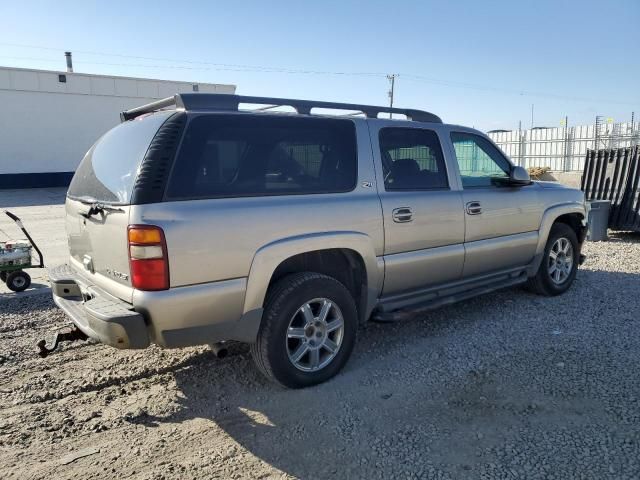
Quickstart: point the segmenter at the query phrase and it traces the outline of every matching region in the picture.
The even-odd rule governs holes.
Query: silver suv
[[[266,376],[288,387],[305,387],[330,379],[345,365],[353,349],[358,325],[371,319],[392,320],[408,310],[431,308],[520,283],[545,296],[566,292],[575,278],[587,224],[583,193],[554,183],[532,182],[524,169],[514,165],[484,134],[469,128],[444,124],[435,114],[414,110],[284,99],[196,93],[179,95],[121,113],[122,123],[101,137],[83,159],[68,190],[66,205],[66,223],[70,253],[69,264],[49,271],[54,299],[84,334],[117,348],[145,348],[152,343],[168,348],[233,341],[248,342],[257,365]],[[407,120],[381,119],[381,114],[395,114]],[[326,115],[332,108],[341,114]]]

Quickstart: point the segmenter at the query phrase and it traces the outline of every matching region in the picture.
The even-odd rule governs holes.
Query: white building
[[[80,161],[92,144],[106,131],[120,122],[119,114],[124,110],[181,92],[235,93],[236,85],[208,84],[171,81],[4,67],[0,67],[0,188],[20,188],[54,186],[66,186]]]

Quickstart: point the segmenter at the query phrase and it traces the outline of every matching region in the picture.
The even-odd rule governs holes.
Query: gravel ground
[[[226,360],[217,360],[205,347],[174,350],[118,351],[98,344],[77,342],[43,360],[33,355],[36,341],[67,322],[45,294],[0,302],[0,476],[4,479],[47,478],[326,478],[463,478],[628,479],[640,477],[640,320],[640,236],[616,235],[610,242],[586,245],[588,257],[572,289],[562,297],[541,298],[513,288],[425,314],[398,324],[373,324],[360,331],[355,353],[343,373],[325,385],[301,391],[285,391],[265,381],[253,366],[247,347],[237,345]],[[90,454],[72,461],[68,454]]]

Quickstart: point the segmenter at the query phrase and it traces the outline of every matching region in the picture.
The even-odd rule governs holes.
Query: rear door
[[[538,232],[543,208],[538,197],[539,188],[534,184],[526,186],[507,186],[504,181],[508,178],[512,166],[505,156],[490,140],[474,131],[462,129],[454,129],[450,134],[452,153],[456,160],[460,175],[465,213],[465,258],[463,276],[467,277],[525,265],[533,259],[538,239]]]
[[[66,204],[66,224],[71,266],[89,282],[126,301],[131,301],[132,294],[127,246],[127,233],[131,196],[140,165],[157,131],[174,112],[161,112],[122,123],[103,135],[87,153],[77,169],[68,190]],[[96,212],[90,212],[91,206],[100,204],[105,207]]]
[[[448,171],[437,127],[429,128],[407,123],[400,127],[397,121],[389,122],[370,122],[370,128],[377,170],[382,173],[382,181],[377,182],[383,210],[384,228],[384,250],[385,272],[383,295],[389,295],[457,280],[461,277],[464,259],[464,218],[461,194],[458,190],[455,174]]]

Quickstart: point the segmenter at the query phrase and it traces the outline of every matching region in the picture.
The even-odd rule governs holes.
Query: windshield
[[[138,168],[153,138],[160,127],[173,112],[162,112],[125,122],[115,127],[102,136],[90,149],[81,162],[73,178],[68,191],[68,196],[79,200],[126,204],[129,203]]]

